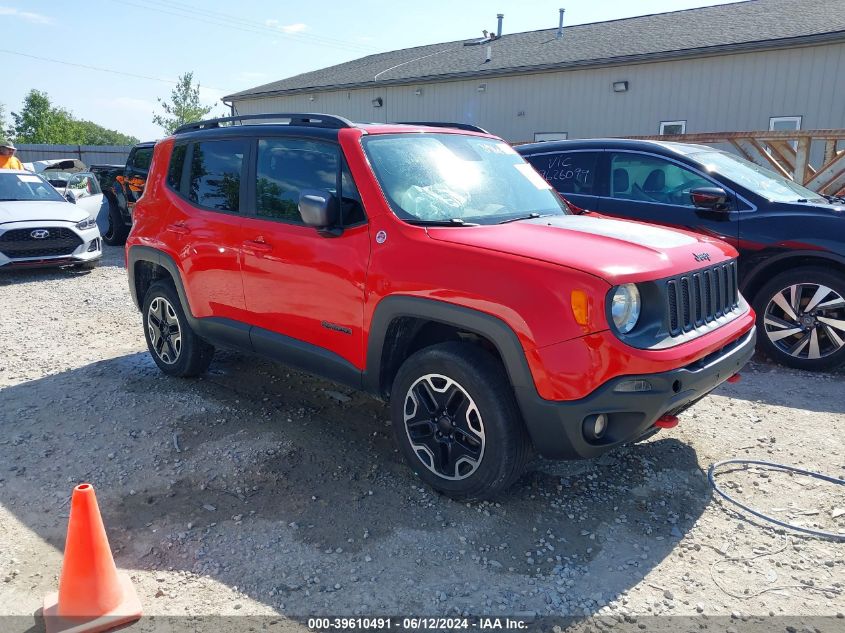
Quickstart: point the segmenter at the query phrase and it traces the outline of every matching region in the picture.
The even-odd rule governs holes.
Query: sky
[[[424,2],[361,0],[324,0],[320,2],[292,2],[288,0],[127,0],[89,0],[71,5],[44,0],[0,0],[0,23],[4,37],[0,47],[0,100],[8,113],[19,110],[24,97],[32,88],[47,92],[54,104],[69,110],[76,116],[145,140],[160,138],[163,131],[152,122],[153,111],[159,112],[157,98],[167,98],[180,74],[191,71],[200,83],[203,103],[216,106],[212,114],[227,114],[219,98],[233,92],[379,52],[479,36],[482,29],[496,30],[496,13],[504,13],[503,33],[557,27],[559,6],[566,9],[566,25],[594,22],[726,3],[731,0],[607,0],[572,3],[562,0],[428,0]]]

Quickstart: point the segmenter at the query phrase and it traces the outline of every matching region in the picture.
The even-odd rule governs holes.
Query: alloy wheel
[[[770,300],[764,312],[764,323],[766,334],[771,342],[781,351],[795,358],[806,360],[815,360],[830,356],[845,347],[845,299],[834,290],[821,284],[807,283],[800,283],[791,285],[779,291]]]
[[[174,364],[179,358],[181,351],[181,330],[178,317],[171,303],[163,297],[155,297],[150,304],[147,315],[147,325],[151,346],[161,361],[167,364]]]
[[[458,383],[449,377],[438,374],[427,374],[417,379],[408,390],[404,404],[404,421],[406,434],[415,453],[428,470],[445,479],[452,480],[462,480],[473,474],[481,464],[485,448],[484,424],[476,404],[466,390]]]

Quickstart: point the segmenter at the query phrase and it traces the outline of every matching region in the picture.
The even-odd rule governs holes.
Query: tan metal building
[[[501,36],[428,45],[373,55],[249,89],[223,98],[239,114],[270,112],[326,112],[365,122],[440,121],[474,123],[512,142],[552,139],[723,131],[845,128],[845,0],[751,0],[731,4],[589,24],[511,34],[506,31],[507,19]]]

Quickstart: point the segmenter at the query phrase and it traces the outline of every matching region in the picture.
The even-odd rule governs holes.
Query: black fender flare
[[[741,292],[745,293],[748,288],[753,286],[758,280],[761,274],[765,273],[770,267],[789,259],[799,259],[807,257],[826,260],[845,266],[845,256],[841,256],[837,254],[825,251],[807,250],[790,250],[767,258],[753,266],[743,277],[740,287]],[[749,296],[748,300],[751,304],[754,298]]]
[[[141,311],[142,307],[143,297],[137,296],[137,289],[135,281],[135,270],[137,262],[144,261],[158,265],[167,270],[173,281],[181,302],[184,311],[192,327],[196,327],[197,321],[192,312],[185,290],[180,270],[171,256],[157,249],[147,246],[136,245],[129,248],[127,256],[127,271],[130,294],[136,307]]]
[[[363,376],[363,386],[366,391],[382,397],[388,394],[382,393],[382,359],[385,341],[389,326],[396,318],[411,317],[449,325],[485,337],[495,345],[504,363],[510,381],[519,402],[528,395],[539,399],[522,344],[513,329],[499,318],[477,310],[433,299],[403,295],[392,295],[381,300],[377,305],[370,324],[366,358],[366,369]]]

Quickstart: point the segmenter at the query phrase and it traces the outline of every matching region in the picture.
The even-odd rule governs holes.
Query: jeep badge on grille
[[[699,262],[704,261],[710,261],[710,257],[709,253],[705,252],[703,253],[694,253],[694,255],[695,261]]]

